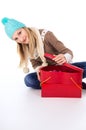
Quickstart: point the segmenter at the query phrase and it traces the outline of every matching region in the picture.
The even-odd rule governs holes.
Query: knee
[[[36,89],[40,89],[40,82],[39,82],[35,73],[31,73],[31,74],[26,75],[24,79],[24,82],[27,87],[30,87]]]
[[[26,75],[24,79],[24,82],[26,86],[30,87],[31,86],[30,82],[31,78],[29,75]]]

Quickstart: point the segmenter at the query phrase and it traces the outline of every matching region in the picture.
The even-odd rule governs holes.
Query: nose
[[[25,41],[25,36],[21,35],[19,35],[18,38],[19,42],[22,43]]]

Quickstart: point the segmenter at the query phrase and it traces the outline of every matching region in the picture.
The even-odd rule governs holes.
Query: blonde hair
[[[34,53],[36,49],[37,53],[37,54],[41,59],[43,63],[42,66],[46,66],[47,65],[46,60],[44,56],[44,49],[42,40],[38,29],[34,28],[28,28],[24,27],[24,28],[28,34],[29,39],[30,43],[28,44],[24,44],[18,43],[17,46],[17,51],[19,55],[20,59],[20,62],[19,67],[22,67],[26,73],[27,71],[28,73],[28,60],[31,59],[35,59]]]

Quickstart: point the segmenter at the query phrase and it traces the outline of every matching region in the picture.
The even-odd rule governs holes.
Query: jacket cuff
[[[64,54],[64,55],[67,61],[67,63],[71,63],[72,61],[72,55],[71,55],[68,53]]]

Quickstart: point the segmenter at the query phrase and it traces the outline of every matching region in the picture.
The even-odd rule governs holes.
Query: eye
[[[19,36],[21,33],[21,31],[19,31],[18,34]]]
[[[13,39],[16,41],[19,39],[17,38]]]

